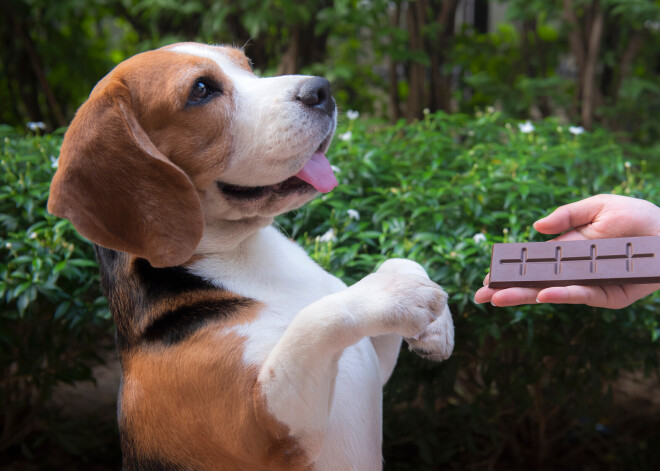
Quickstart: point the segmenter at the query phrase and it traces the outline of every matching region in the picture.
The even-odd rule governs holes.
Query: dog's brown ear
[[[61,149],[58,167],[51,184],[48,209],[52,214],[69,219],[81,234],[99,245],[145,258],[155,267],[180,265],[190,258],[201,238],[204,227],[201,203],[192,182],[182,170],[166,158],[155,146],[140,125],[133,110],[129,91],[119,80],[110,81],[100,90],[95,90],[90,98],[78,111],[65,136]]]

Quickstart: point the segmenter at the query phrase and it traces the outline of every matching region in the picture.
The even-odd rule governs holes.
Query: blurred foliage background
[[[475,106],[495,106],[518,118],[540,118],[558,114],[588,129],[599,122],[611,129],[630,131],[637,139],[654,140],[660,131],[660,59],[660,3],[656,0],[513,0],[499,2],[482,0],[306,0],[244,0],[240,2],[196,0],[3,0],[0,21],[0,103],[0,122],[20,126],[27,122],[46,122],[51,130],[66,125],[93,85],[114,65],[133,54],[177,41],[233,44],[244,48],[260,74],[319,74],[331,79],[340,106],[390,120],[422,118],[423,109],[472,112]]]
[[[298,211],[281,217],[277,223],[322,265],[351,284],[388,257],[399,256],[417,259],[450,294],[457,334],[455,355],[438,366],[403,352],[394,376],[385,389],[385,470],[475,469],[660,470],[660,403],[658,399],[659,296],[651,296],[620,312],[579,306],[538,306],[501,309],[473,304],[472,297],[488,269],[492,242],[544,240],[530,225],[557,206],[597,193],[616,193],[658,201],[660,165],[660,0],[419,0],[415,1],[355,0],[246,0],[239,2],[203,0],[1,0],[0,9],[0,266],[0,469],[25,470],[58,469],[119,469],[118,439],[111,415],[64,414],[62,401],[53,401],[66,382],[81,390],[81,381],[96,381],[94,368],[112,357],[113,326],[98,285],[98,274],[91,246],[68,223],[48,215],[44,208],[64,129],[95,83],[114,65],[133,54],[177,41],[191,40],[243,46],[259,74],[316,74],[330,78],[340,110],[361,112],[342,113],[336,139],[328,155],[335,167],[341,186]],[[98,393],[94,390],[67,406],[80,409]]]

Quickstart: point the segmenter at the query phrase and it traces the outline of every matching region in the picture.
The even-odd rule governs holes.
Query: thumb
[[[538,232],[546,234],[558,234],[583,225],[591,223],[602,210],[604,203],[598,196],[593,196],[580,201],[559,207],[549,215],[535,222],[534,227]]]

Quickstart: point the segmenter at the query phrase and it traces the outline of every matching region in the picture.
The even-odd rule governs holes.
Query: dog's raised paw
[[[388,273],[409,274],[418,275],[430,279],[425,269],[419,264],[411,260],[397,258],[386,260],[379,268],[376,272],[383,273]]]
[[[453,350],[454,344],[454,328],[452,318],[448,306],[445,306],[442,314],[426,327],[422,333],[414,338],[406,338],[410,350],[422,357],[434,361],[442,361],[449,358]]]

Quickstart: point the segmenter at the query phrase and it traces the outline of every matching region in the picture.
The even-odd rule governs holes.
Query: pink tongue
[[[297,177],[313,186],[314,188],[323,193],[328,193],[338,185],[338,183],[330,164],[328,160],[324,154],[320,152],[316,152],[298,174],[294,175]]]

